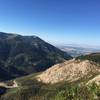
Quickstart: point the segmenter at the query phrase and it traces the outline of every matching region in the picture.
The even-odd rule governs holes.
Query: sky
[[[46,41],[53,43],[62,44],[80,44],[95,45],[100,46],[100,0],[0,0],[0,30],[1,32],[16,33],[23,35],[35,35],[40,37]]]

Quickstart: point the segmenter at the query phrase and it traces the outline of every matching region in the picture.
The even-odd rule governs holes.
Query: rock
[[[100,68],[94,63],[88,60],[82,61],[78,61],[74,59],[72,60],[66,61],[63,63],[57,64],[48,69],[41,74],[37,76],[36,77],[37,80],[42,82],[45,83],[51,83],[51,84],[63,81],[67,81],[72,82],[80,79],[88,75],[88,74],[93,75],[91,74],[100,72]]]

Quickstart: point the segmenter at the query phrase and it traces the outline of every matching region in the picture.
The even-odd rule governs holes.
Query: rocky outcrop
[[[95,84],[100,85],[100,74],[96,76],[92,79],[87,82],[87,86],[88,85],[92,83],[97,83]]]
[[[100,68],[97,66],[98,65],[88,60],[81,61],[73,59],[73,60],[66,61],[63,63],[57,64],[48,69],[41,74],[37,76],[36,77],[37,80],[42,82],[45,83],[51,83],[51,84],[63,81],[68,81],[70,82],[78,80],[88,75],[93,75],[91,74],[100,72]]]

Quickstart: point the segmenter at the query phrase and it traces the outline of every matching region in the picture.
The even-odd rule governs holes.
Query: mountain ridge
[[[92,76],[96,74],[100,74],[100,66],[99,64],[94,62],[87,59],[83,60],[81,60],[77,59],[79,60],[73,59],[72,60],[66,61],[62,63],[56,64],[48,69],[42,73],[40,75],[36,76],[36,79],[40,82],[42,82],[48,84],[53,84],[58,83],[63,81],[74,82],[82,79],[83,78],[87,77],[87,79]]]
[[[48,68],[52,65],[59,62],[63,62],[66,58],[66,60],[73,58],[71,56],[55,47],[36,36],[24,36],[17,34],[6,33],[0,32],[0,62],[2,62],[3,69],[4,68],[7,72],[7,73],[11,74],[12,77],[16,77],[18,76],[25,75],[36,72],[42,71]]]

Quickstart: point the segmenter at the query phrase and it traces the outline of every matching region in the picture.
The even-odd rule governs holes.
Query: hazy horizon
[[[100,46],[100,11],[100,5],[99,7],[100,1],[98,0],[81,0],[83,1],[77,0],[32,0],[0,0],[0,31],[3,32],[11,33],[15,33],[23,35],[34,35],[38,36],[46,41],[53,43],[64,44],[82,44],[94,46]]]
[[[63,46],[76,47],[86,48],[97,49],[99,50],[100,49],[100,45],[94,45],[90,44],[89,46],[89,44],[75,43],[67,43],[69,42],[64,43],[63,41],[58,42],[54,41],[53,42],[45,39],[41,37],[34,34],[29,34],[31,35],[26,34],[14,33],[1,32],[4,33],[11,34],[15,34],[25,36],[36,36],[49,43],[55,46],[59,47]]]

